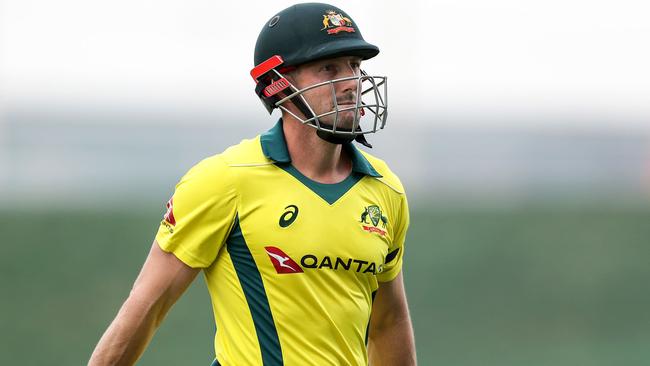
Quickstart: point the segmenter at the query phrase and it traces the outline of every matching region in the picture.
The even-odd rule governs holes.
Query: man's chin
[[[336,126],[337,130],[350,132],[352,129],[354,118],[354,112],[347,111],[339,113],[338,117],[338,121],[336,122]],[[333,129],[334,122],[335,120],[334,115],[328,115],[327,117],[319,119],[320,125],[328,129]]]
[[[342,131],[351,132],[352,130],[352,124],[353,126],[352,120],[348,121],[343,121],[339,120],[337,123],[336,128],[338,131]],[[324,120],[320,119],[320,125],[325,128],[328,129],[332,130],[334,128],[333,123],[333,121],[329,120]]]

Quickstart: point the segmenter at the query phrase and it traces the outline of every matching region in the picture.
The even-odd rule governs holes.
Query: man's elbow
[[[161,297],[155,297],[149,296],[133,289],[124,303],[122,311],[124,312],[124,317],[135,323],[149,323],[155,329],[159,327],[164,319],[166,314],[165,309],[165,300]]]

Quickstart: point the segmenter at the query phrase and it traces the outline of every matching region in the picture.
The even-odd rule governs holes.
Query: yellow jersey
[[[212,304],[216,324],[214,365],[243,366],[367,365],[367,333],[373,298],[379,283],[394,279],[401,269],[405,236],[409,221],[408,207],[402,184],[383,161],[357,149],[351,143],[343,145],[353,162],[352,174],[339,184],[323,184],[310,180],[292,166],[280,121],[270,130],[252,139],[244,141],[198,163],[178,183],[156,237],[159,246],[191,267],[203,269]]]

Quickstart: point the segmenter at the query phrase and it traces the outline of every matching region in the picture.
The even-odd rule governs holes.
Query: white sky
[[[364,66],[370,74],[388,74],[391,115],[409,112],[485,116],[486,124],[502,116],[533,115],[574,116],[576,121],[608,118],[617,123],[650,124],[650,3],[646,0],[556,0],[536,1],[494,0],[440,1],[354,1],[333,3],[349,13],[368,41],[379,46],[382,54]],[[249,75],[254,44],[259,30],[273,14],[294,2],[290,1],[126,0],[0,0],[0,97],[7,103],[115,104],[122,105],[177,105],[192,108],[217,108],[236,111],[263,108],[253,94],[253,82]]]

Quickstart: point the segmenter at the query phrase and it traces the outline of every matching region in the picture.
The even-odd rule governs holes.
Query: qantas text
[[[316,255],[307,254],[302,257],[300,263],[303,268],[318,269],[327,269],[352,271],[360,273],[365,273],[376,274],[381,273],[383,269],[383,265],[376,265],[375,263],[362,260],[349,258],[347,259],[337,257],[333,259],[328,256],[325,256],[320,259]]]

